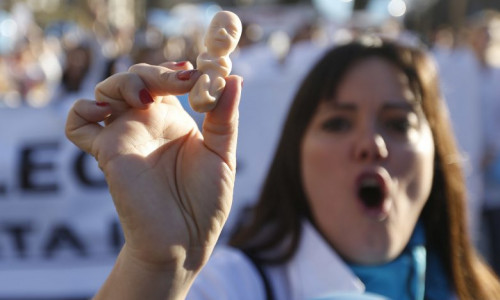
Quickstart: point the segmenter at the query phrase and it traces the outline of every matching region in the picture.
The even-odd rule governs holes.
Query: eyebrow
[[[326,102],[332,104],[328,106],[332,107],[331,108],[339,110],[355,111],[357,109],[357,105],[350,103],[339,103],[336,101],[332,101],[330,102]]]
[[[388,103],[384,104],[382,108],[384,109],[391,110],[398,110],[413,111],[416,109],[416,105],[412,103],[404,102],[403,103],[399,102],[397,103]]]
[[[417,110],[414,104],[406,102],[388,102],[384,104],[383,103],[381,110],[396,110],[413,111]],[[333,109],[340,110],[349,111],[353,111],[357,110],[357,105],[353,103],[339,103],[336,101],[332,101],[334,102],[330,102]]]

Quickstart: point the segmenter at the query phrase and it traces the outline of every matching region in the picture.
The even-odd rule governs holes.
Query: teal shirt
[[[419,221],[407,246],[399,257],[389,263],[375,266],[365,266],[349,264],[349,266],[352,270],[364,284],[367,292],[383,296],[390,299],[401,300],[432,300],[437,299],[444,300],[452,298],[448,282],[441,263],[436,255],[428,252],[425,246],[425,231],[423,226]]]

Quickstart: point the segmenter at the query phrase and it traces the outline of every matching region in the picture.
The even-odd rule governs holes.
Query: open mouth
[[[367,208],[372,209],[380,209],[384,201],[386,194],[385,187],[383,181],[375,176],[362,176],[359,182],[358,189],[358,196],[361,201]]]

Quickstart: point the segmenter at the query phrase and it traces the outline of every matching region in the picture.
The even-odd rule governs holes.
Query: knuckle
[[[94,94],[96,98],[96,99],[101,95],[102,95],[103,91],[102,93],[103,86],[103,82],[101,82],[97,84],[94,90]]]
[[[165,81],[168,82],[173,80],[174,79],[173,74],[175,74],[175,72],[167,71],[166,72],[162,72],[160,75],[160,77],[161,81]]]
[[[149,64],[145,63],[137,63],[139,64],[135,64],[129,67],[128,72],[130,72],[135,73],[139,71],[139,69],[141,69],[145,67],[150,66]]]
[[[68,123],[65,127],[65,135],[71,142],[72,138],[72,132],[73,132],[68,125]]]
[[[69,140],[73,142],[73,140],[75,129],[75,119],[77,115],[78,115],[76,110],[78,105],[81,100],[77,100],[74,104],[72,108],[71,108],[66,121],[65,128],[65,135]]]

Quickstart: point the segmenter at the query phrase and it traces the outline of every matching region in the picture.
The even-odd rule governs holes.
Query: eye
[[[385,125],[390,131],[398,133],[405,134],[413,127],[412,123],[406,118],[397,118],[395,119],[391,119],[387,121],[386,121]]]
[[[228,27],[227,30],[229,34],[233,36],[237,36],[239,32],[238,28],[234,27]]]
[[[343,132],[349,130],[352,126],[351,122],[348,118],[344,117],[335,117],[329,119],[322,123],[322,129],[331,132]]]

